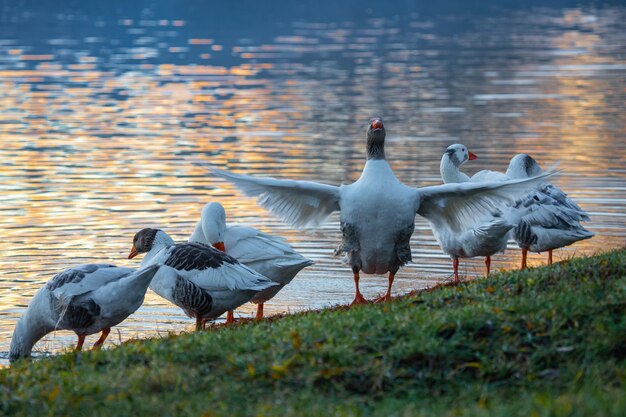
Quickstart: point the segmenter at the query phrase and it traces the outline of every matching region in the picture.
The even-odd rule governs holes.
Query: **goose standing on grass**
[[[580,222],[589,220],[588,214],[558,188],[550,184],[544,184],[542,187],[524,196],[509,207],[503,207],[504,217],[515,226],[510,234],[522,250],[522,260],[521,269],[525,269],[527,265],[527,251],[540,252],[548,251],[548,264],[552,264],[552,250],[570,245],[578,241],[590,238],[595,235],[583,227]],[[447,152],[454,152],[454,160],[459,163],[446,163],[442,160],[441,171],[443,180],[447,183],[468,182],[480,183],[485,182],[518,180],[533,177],[541,174],[542,170],[535,160],[527,154],[518,154],[511,159],[509,166],[505,174],[495,171],[483,170],[470,177],[460,171],[460,166],[469,160],[475,159],[468,156],[464,145],[456,144],[449,147]]]
[[[175,243],[171,237],[162,230],[147,228],[136,233],[133,240],[133,246],[128,258],[130,259],[142,253],[146,253],[142,262],[142,267],[157,265],[158,269],[150,285],[151,289],[164,298],[181,308],[188,316],[196,319],[196,330],[201,330],[204,321],[214,319],[226,312],[232,310],[249,301],[259,292],[278,285],[272,281],[240,263],[236,259],[213,247],[198,243]]]
[[[543,181],[545,177],[499,183],[479,184],[449,184],[416,189],[405,185],[397,179],[385,157],[385,130],[382,119],[377,117],[370,120],[367,129],[367,161],[360,178],[350,185],[334,186],[306,181],[285,180],[238,175],[226,171],[212,170],[214,174],[232,182],[250,196],[259,196],[259,204],[296,227],[317,226],[333,212],[339,210],[343,241],[339,251],[346,252],[353,272],[355,285],[355,297],[352,304],[367,302],[359,290],[360,271],[371,275],[389,273],[387,292],[375,301],[390,301],[393,281],[398,269],[412,259],[409,242],[414,229],[415,213],[419,214],[432,222],[449,224],[453,228],[460,227],[485,210],[492,210],[501,203],[514,201]]]
[[[458,274],[459,258],[470,258],[478,256],[485,256],[486,274],[490,274],[491,256],[506,249],[510,230],[515,227],[515,224],[506,219],[501,210],[496,209],[491,212],[486,212],[474,218],[455,229],[450,228],[448,224],[431,223],[433,232],[443,251],[452,257],[455,280],[458,281]],[[448,147],[442,157],[440,165],[440,173],[444,183],[462,183],[470,181],[470,177],[460,171],[460,167],[468,161],[478,158],[467,147],[461,144],[455,144]]]
[[[36,293],[15,327],[11,342],[9,355],[10,361],[29,356],[35,343],[47,334],[57,330],[72,330],[78,335],[76,350],[81,350],[86,336],[102,331],[101,338],[93,345],[96,349],[101,347],[110,332],[110,328],[120,323],[139,308],[143,302],[146,291],[157,270],[155,266],[137,270],[105,264],[86,264],[70,268],[56,275],[42,288]]]
[[[226,225],[226,214],[223,206],[216,202],[210,202],[203,207],[201,217],[189,241],[210,245],[229,254],[245,265],[278,284],[256,294],[250,301],[257,304],[257,310],[256,319],[262,319],[264,303],[272,298],[300,272],[304,267],[312,265],[313,261],[304,257],[298,253],[282,238],[269,235],[251,227],[231,225]],[[228,323],[233,321],[233,313],[231,309],[228,313]]]
[[[567,246],[579,241],[591,238],[594,234],[583,227],[580,222],[589,220],[588,213],[581,209],[576,203],[557,187],[548,183],[545,186],[521,199],[514,205],[512,214],[520,218],[517,226],[513,232],[513,237],[518,245],[522,250],[522,269],[527,268],[527,251],[538,253],[548,251],[548,264],[551,265],[553,261],[553,250]],[[541,168],[533,158],[526,154],[518,154],[512,158],[506,173],[507,177],[513,179],[524,179],[538,174],[542,172]]]

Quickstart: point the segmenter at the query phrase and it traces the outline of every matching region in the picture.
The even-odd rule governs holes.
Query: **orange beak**
[[[470,151],[468,149],[469,156],[468,160],[474,160],[478,159],[477,155],[476,155]]]
[[[138,254],[138,253],[134,246],[133,246],[130,253],[129,252],[128,259],[131,259],[137,256]]]
[[[225,247],[224,242],[215,242],[217,243],[213,244],[213,247],[223,252],[225,252]]]
[[[383,126],[383,124],[381,120],[379,119],[375,119],[372,123],[371,125],[372,129],[381,129]]]

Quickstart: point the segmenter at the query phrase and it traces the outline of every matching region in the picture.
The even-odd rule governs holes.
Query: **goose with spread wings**
[[[259,196],[258,203],[284,220],[297,227],[317,226],[335,211],[340,211],[340,221],[343,238],[341,250],[347,253],[354,276],[355,288],[354,304],[367,302],[359,290],[360,271],[371,275],[389,273],[387,292],[376,301],[390,300],[393,280],[400,267],[411,261],[410,238],[414,230],[415,214],[423,216],[433,225],[443,224],[455,233],[462,233],[478,214],[492,209],[505,202],[512,202],[543,182],[548,174],[533,178],[503,183],[465,184],[449,184],[417,188],[409,187],[397,179],[385,157],[385,129],[381,118],[372,118],[367,127],[367,161],[359,179],[352,184],[335,186],[312,182],[256,177],[236,174],[221,170],[212,170],[213,174],[233,183],[249,196]]]

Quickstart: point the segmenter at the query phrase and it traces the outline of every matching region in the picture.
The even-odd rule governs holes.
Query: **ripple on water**
[[[466,169],[470,174],[484,168],[504,170],[511,155],[528,151],[546,168],[558,160],[566,171],[554,181],[592,214],[588,227],[597,237],[557,252],[557,259],[623,246],[626,241],[626,168],[624,61],[621,49],[626,35],[616,23],[626,19],[626,9],[617,6],[590,10],[580,9],[503,12],[495,16],[421,16],[372,19],[348,18],[325,22],[295,20],[292,24],[271,29],[274,36],[249,30],[244,40],[197,24],[200,15],[188,20],[154,15],[155,20],[133,18],[85,19],[75,30],[62,20],[38,27],[47,36],[31,37],[24,28],[37,25],[35,20],[16,23],[1,14],[0,65],[0,177],[0,234],[4,242],[0,251],[0,363],[6,363],[12,327],[36,290],[54,274],[72,264],[103,261],[134,267],[137,263],[126,259],[133,234],[143,227],[164,227],[177,241],[188,238],[206,201],[221,201],[231,219],[286,237],[301,253],[317,262],[306,269],[265,308],[269,315],[350,302],[354,285],[351,272],[333,253],[340,240],[337,214],[319,229],[296,231],[272,217],[231,186],[208,175],[207,165],[247,173],[341,184],[357,179],[364,161],[364,125],[371,115],[383,115],[388,132],[387,155],[400,179],[413,186],[438,184],[439,159],[447,144],[465,142],[480,158]],[[440,251],[425,220],[418,218],[412,242],[413,263],[397,275],[395,287],[398,294],[451,278],[450,260]],[[193,322],[149,290],[144,305],[110,335],[110,343],[192,329]],[[35,354],[38,358],[74,346],[75,335],[57,331],[38,343]],[[386,277],[376,276],[361,280],[366,297],[374,297],[386,289]],[[520,252],[512,246],[506,254],[495,258],[495,269],[517,267]],[[483,272],[482,260],[462,261],[461,273],[470,277]],[[256,307],[248,304],[237,311],[242,316],[252,315]],[[531,264],[545,263],[545,256],[532,255]],[[451,17],[460,24],[458,30],[447,24]]]

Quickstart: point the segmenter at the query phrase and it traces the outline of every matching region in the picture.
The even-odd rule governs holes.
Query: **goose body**
[[[340,219],[343,241],[341,250],[347,253],[351,266],[369,274],[384,274],[388,272],[395,274],[400,267],[411,261],[409,241],[414,230],[415,200],[412,189],[398,180],[385,159],[370,159],[366,163],[360,178],[354,183],[340,187],[339,193]]]
[[[411,259],[409,241],[414,228],[414,219],[416,213],[430,220],[448,224],[450,228],[455,228],[487,209],[491,210],[503,202],[511,202],[525,194],[543,180],[536,178],[500,183],[472,184],[447,184],[416,189],[403,184],[397,179],[385,158],[384,147],[385,132],[381,118],[373,118],[367,127],[367,161],[360,178],[351,185],[334,186],[307,181],[284,180],[271,178],[259,178],[212,169],[214,174],[232,182],[250,196],[259,196],[258,203],[296,227],[317,226],[335,211],[340,211],[341,228],[343,240],[340,250],[347,252],[355,282],[355,298],[352,304],[366,302],[359,289],[360,271],[379,274],[389,272],[388,291],[379,301],[390,299],[393,280],[397,270]]]
[[[594,233],[590,232],[574,219],[573,215],[561,209],[532,206],[520,220],[514,231],[512,236],[520,248],[525,249],[531,252],[539,253],[565,247],[582,240],[588,239],[594,236]]]
[[[235,258],[210,246],[199,243],[175,243],[163,230],[153,229],[143,229],[135,235],[133,246],[129,259],[140,253],[146,253],[142,263],[142,267],[157,265],[157,271],[150,286],[153,291],[182,309],[188,316],[196,319],[196,326],[198,330],[203,321],[215,319],[227,311],[232,310],[249,301],[259,292],[277,285],[272,281],[238,262]]]
[[[189,241],[206,244],[224,251],[248,267],[278,284],[263,290],[255,294],[250,301],[257,304],[257,318],[261,318],[263,314],[263,304],[272,298],[300,272],[305,267],[314,264],[311,260],[304,257],[298,253],[282,238],[273,236],[251,227],[227,224],[225,210],[221,204],[214,202],[205,205],[200,218]]]
[[[157,267],[149,267],[137,270],[106,264],[86,264],[70,268],[56,275],[36,293],[16,325],[11,342],[10,353],[10,360],[29,356],[35,343],[47,334],[56,330],[73,330],[79,338],[77,349],[82,347],[85,336],[103,331],[102,337],[94,346],[98,347],[103,343],[111,328],[124,320],[141,306],[147,289],[156,272]]]
[[[589,221],[588,213],[583,210],[559,188],[551,184],[545,184],[543,187],[525,196],[514,205],[510,216],[518,220],[518,225],[513,232],[513,238],[522,250],[522,268],[526,268],[527,251],[538,253],[548,251],[548,263],[552,264],[552,251],[592,237],[595,235],[582,226],[581,221]],[[541,172],[541,168],[533,158],[526,154],[518,154],[512,158],[506,172],[507,177],[514,179],[527,178],[537,172]]]
[[[483,213],[465,223],[461,229],[452,229],[445,223],[435,220],[430,222],[434,234],[443,252],[449,255],[453,261],[455,279],[458,279],[458,258],[470,258],[480,256],[484,257],[488,275],[490,271],[491,258],[494,254],[505,251],[509,236],[509,232],[515,225],[504,216],[501,210],[497,209]],[[448,147],[442,157],[440,165],[440,173],[444,183],[461,183],[470,182],[471,178],[459,169],[468,161],[478,158],[467,147],[461,144],[455,144]],[[509,181],[487,171],[482,171],[482,175],[485,181]]]
[[[454,230],[449,228],[447,224],[434,221],[430,222],[433,233],[443,252],[449,255],[453,260],[458,258],[489,257],[499,252],[503,252],[506,248],[509,235],[509,231],[516,226],[511,223],[499,212],[493,212],[472,225],[460,230]]]

